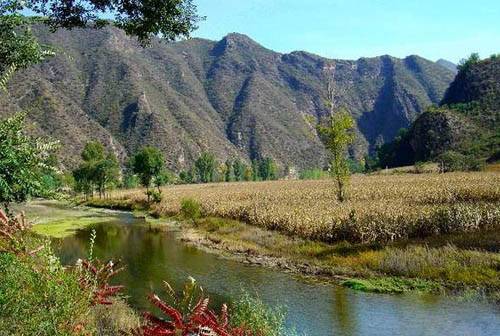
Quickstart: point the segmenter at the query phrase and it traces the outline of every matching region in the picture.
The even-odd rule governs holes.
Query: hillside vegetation
[[[481,61],[475,56],[463,63],[459,68],[459,72],[447,91],[439,107],[432,107],[418,117],[408,130],[400,135],[393,143],[385,145],[379,153],[382,168],[387,166],[391,167],[412,164],[419,161],[438,160],[441,154],[451,151],[470,159],[495,161],[499,159],[500,137],[499,115],[500,111],[500,58],[495,55]]]
[[[173,43],[164,43],[154,40],[150,48],[144,49],[118,29],[109,27],[101,30],[61,30],[52,35],[46,27],[36,26],[35,32],[42,42],[54,46],[57,56],[42,64],[17,73],[9,84],[9,95],[0,95],[0,116],[7,116],[21,109],[29,109],[29,119],[36,124],[35,131],[63,141],[65,155],[60,155],[65,165],[73,168],[84,145],[91,140],[100,140],[122,160],[145,145],[157,146],[165,155],[169,168],[179,171],[188,168],[203,151],[210,150],[220,159],[239,157],[246,160],[272,157],[281,167],[294,166],[299,169],[325,166],[326,150],[303,116],[310,115],[317,117],[326,113],[327,77],[334,77],[336,105],[347,108],[357,121],[357,139],[350,151],[358,160],[377,144],[392,140],[400,127],[407,127],[428,105],[440,103],[454,73],[435,63],[416,56],[399,59],[388,56],[361,59],[354,61],[328,59],[304,52],[282,54],[268,50],[244,35],[230,34],[218,42],[196,39]]]

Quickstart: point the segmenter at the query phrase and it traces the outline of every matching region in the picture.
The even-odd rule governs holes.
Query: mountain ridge
[[[56,46],[65,52],[50,60],[16,75],[11,84],[8,97],[0,96],[0,115],[7,115],[18,109],[32,108],[38,111],[29,119],[37,122],[40,134],[56,134],[66,146],[65,165],[73,166],[85,141],[95,136],[109,147],[113,146],[123,160],[142,145],[155,145],[165,152],[170,169],[184,169],[204,150],[213,151],[220,160],[238,156],[245,160],[268,156],[272,157],[282,166],[296,166],[300,168],[325,165],[325,149],[304,117],[310,115],[318,118],[328,113],[325,104],[327,78],[335,72],[336,98],[338,105],[347,107],[359,124],[357,141],[349,152],[359,160],[378,143],[392,140],[399,128],[407,126],[429,105],[439,103],[454,74],[431,62],[415,55],[400,59],[388,56],[350,60],[331,60],[308,52],[300,51],[284,54],[267,49],[244,34],[230,34],[218,42],[199,38],[173,43],[161,43],[155,40],[150,48],[144,50],[118,29],[58,31],[53,35],[41,26],[34,29],[43,42]],[[26,96],[26,91],[37,92]]]

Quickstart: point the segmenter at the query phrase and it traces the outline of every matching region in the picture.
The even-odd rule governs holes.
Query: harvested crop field
[[[290,235],[327,242],[347,240],[354,243],[387,242],[411,238],[419,238],[443,234],[500,229],[500,173],[492,172],[473,173],[421,174],[358,176],[352,178],[348,202],[339,203],[335,197],[335,184],[332,180],[252,182],[170,186],[163,188],[163,201],[152,206],[153,211],[161,215],[178,214],[182,199],[194,199],[200,203],[204,215],[235,219],[268,229],[277,230]],[[110,197],[117,202],[145,202],[144,189],[115,191]]]

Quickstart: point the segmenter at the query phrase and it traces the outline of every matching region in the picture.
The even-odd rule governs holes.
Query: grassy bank
[[[475,292],[498,298],[500,289],[500,272],[499,187],[495,183],[499,181],[499,175],[494,173],[357,177],[353,182],[353,191],[350,202],[339,204],[333,200],[334,190],[330,181],[288,181],[242,184],[179,186],[165,188],[163,192],[165,198],[160,204],[146,205],[140,190],[115,192],[109,200],[93,200],[90,204],[101,207],[114,207],[146,210],[156,217],[177,216],[181,213],[181,200],[188,198],[200,206],[201,218],[183,220],[183,240],[238,257],[244,261],[292,270],[296,272],[337,277],[345,281],[345,285],[359,290],[386,292],[403,292],[409,290],[436,291],[445,290]],[[306,233],[316,231],[310,226],[327,228],[336,233],[325,239],[326,235],[318,236]],[[325,226],[325,218],[330,217],[330,221],[341,224]],[[252,217],[234,215],[252,212]],[[374,207],[379,210],[369,213]]]
[[[64,268],[51,250],[49,242],[29,232],[20,235],[16,235],[19,240],[18,248],[13,249],[8,241],[0,237],[0,335],[128,335],[127,330],[139,327],[140,318],[121,298],[113,298],[113,305],[92,305],[92,289],[81,286],[81,273],[74,269]],[[37,251],[33,253],[26,253],[21,251]]]
[[[141,316],[127,304],[127,298],[120,295],[121,286],[111,286],[108,282],[111,277],[118,272],[114,263],[104,263],[92,257],[93,240],[89,241],[89,260],[78,261],[75,265],[63,267],[51,248],[51,241],[33,232],[24,217],[7,218],[0,210],[0,335],[89,335],[103,336],[150,335],[153,330],[157,334],[192,334],[202,327],[208,330],[212,327],[232,335],[242,328],[246,335],[278,336],[291,335],[285,327],[285,314],[281,309],[267,308],[259,298],[244,295],[235,299],[230,308],[230,316],[227,310],[214,320],[206,320],[215,314],[208,305],[208,299],[193,279],[187,282],[182,292],[186,296],[177,298],[171,297],[164,301],[151,293],[150,301],[165,313],[161,321],[149,312]],[[36,202],[24,207],[29,213],[39,212],[44,213],[49,209],[49,213],[44,219],[44,225],[59,227],[62,213],[78,215],[82,212],[87,214],[94,213],[93,209],[80,209],[72,210],[64,204],[50,202],[50,207],[45,207],[47,202]],[[182,321],[192,321],[192,323],[180,322],[176,324],[163,321],[176,321],[177,314],[182,314]],[[59,236],[58,230],[49,230],[46,235]],[[175,291],[167,284],[166,293],[172,296]],[[106,211],[97,211],[111,216]],[[220,321],[228,321],[228,326]]]
[[[47,200],[36,200],[23,205],[15,207],[15,211],[22,210],[25,212],[33,226],[32,230],[41,235],[57,238],[62,238],[73,234],[79,229],[91,226],[92,224],[116,220],[114,216],[107,211],[103,211],[85,207],[77,207],[73,204]]]

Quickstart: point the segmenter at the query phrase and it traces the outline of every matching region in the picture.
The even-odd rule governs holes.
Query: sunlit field
[[[496,172],[474,173],[421,174],[358,176],[352,177],[348,202],[340,203],[336,200],[334,183],[330,180],[253,182],[171,186],[163,188],[163,200],[151,208],[159,215],[169,215],[178,213],[182,199],[193,199],[200,202],[204,215],[236,219],[267,229],[277,230],[290,235],[327,242],[346,240],[355,243],[386,242],[410,238],[418,238],[449,233],[496,229],[500,227],[500,174]],[[111,194],[113,199],[140,203],[145,200],[144,190],[137,189],[125,191],[116,191]]]

